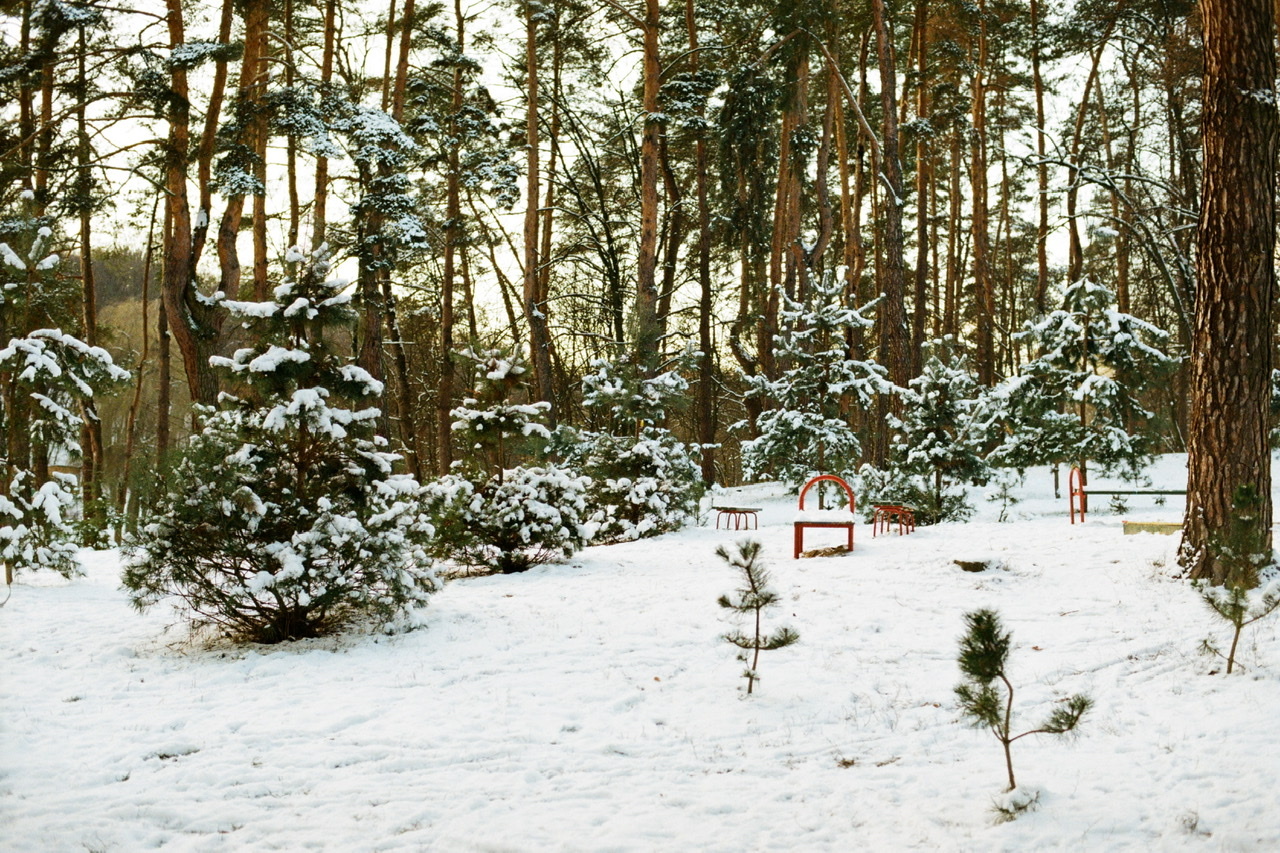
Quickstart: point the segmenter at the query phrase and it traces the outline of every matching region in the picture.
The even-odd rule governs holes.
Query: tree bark
[[[658,317],[657,257],[659,154],[661,126],[658,107],[658,95],[661,71],[658,52],[659,0],[646,0],[642,29],[643,51],[643,130],[640,155],[640,210],[641,224],[635,309],[635,350],[640,368],[648,376],[658,367],[661,344]]]
[[[454,302],[457,248],[460,236],[461,214],[460,190],[461,174],[457,123],[463,103],[463,77],[461,65],[455,64],[451,77],[451,114],[449,120],[449,135],[454,141],[447,152],[446,213],[443,229],[444,251],[441,289],[439,385],[437,391],[436,451],[437,473],[443,476],[449,472],[453,460],[452,447],[452,410],[455,393],[455,375],[453,358],[454,340]],[[460,0],[454,0],[455,38],[458,53],[462,54],[465,43],[465,23]]]
[[[1036,234],[1037,262],[1037,275],[1034,302],[1036,315],[1046,314],[1049,276],[1047,245],[1049,229],[1048,166],[1046,160],[1046,121],[1043,74],[1041,68],[1041,0],[1030,0],[1032,81],[1034,93],[1036,125],[1033,130],[1036,140],[1036,151],[1037,209],[1038,213]]]
[[[919,133],[916,145],[916,211],[916,260],[912,322],[911,373],[914,377],[920,374],[923,364],[923,349],[926,338],[930,275],[929,253],[930,245],[928,208],[933,171],[932,133]],[[929,19],[929,0],[918,0],[916,8],[915,33],[918,75],[916,105],[917,116],[923,124],[930,119],[929,92],[930,76],[928,67]]]
[[[1219,584],[1256,582],[1256,577],[1235,575],[1240,567],[1221,553],[1234,537],[1243,534],[1262,561],[1270,561],[1272,508],[1268,420],[1272,360],[1270,316],[1275,296],[1275,178],[1277,143],[1275,24],[1272,0],[1201,0],[1205,65],[1203,80],[1203,173],[1198,238],[1199,285],[1197,290],[1192,360],[1192,395],[1188,445],[1188,495],[1179,560],[1189,575]]]
[[[209,366],[209,357],[215,353],[221,325],[221,314],[201,296],[195,282],[196,255],[194,249],[188,190],[189,153],[191,146],[189,89],[186,70],[175,66],[170,73],[170,87],[173,93],[167,117],[169,129],[164,161],[166,238],[164,278],[162,296],[168,327],[180,351],[192,401],[210,406],[216,402],[218,383]],[[171,47],[185,43],[185,30],[181,0],[167,0],[167,24]]]
[[[524,310],[529,329],[530,347],[538,399],[551,404],[548,414],[551,424],[556,423],[557,407],[554,401],[550,336],[546,302],[540,289],[539,209],[540,193],[539,150],[539,107],[536,8],[529,2],[525,10],[526,38],[527,111],[526,116],[527,171],[526,178],[526,207],[524,223],[524,256],[523,289]]]
[[[972,247],[976,306],[976,365],[979,381],[987,387],[994,385],[996,378],[994,335],[994,318],[995,306],[993,277],[990,268],[988,198],[988,173],[985,77],[988,59],[988,45],[986,21],[986,0],[979,0],[977,46],[971,91],[972,112],[971,169],[972,217],[971,223]]]

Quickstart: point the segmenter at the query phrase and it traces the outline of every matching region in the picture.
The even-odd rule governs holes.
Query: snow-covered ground
[[[23,577],[0,614],[0,848],[18,851],[252,850],[433,851],[1280,850],[1280,617],[1249,628],[1240,657],[1246,670],[1229,678],[1197,650],[1203,638],[1228,636],[1187,583],[1168,579],[1174,536],[1124,535],[1099,499],[1086,524],[1072,526],[1042,470],[1031,475],[1007,523],[997,523],[998,505],[980,501],[976,520],[876,538],[860,523],[853,555],[791,560],[793,498],[774,486],[734,490],[719,501],[763,506],[758,534],[784,602],[765,621],[798,629],[800,644],[762,656],[759,692],[747,698],[733,649],[718,637],[732,626],[715,599],[735,589],[737,577],[713,552],[745,535],[704,526],[652,540],[587,550],[569,562],[518,575],[455,580],[433,598],[428,628],[399,636],[355,636],[274,647],[210,648],[193,645],[163,607],[139,616],[121,593],[116,553],[84,553],[84,578]],[[997,740],[961,722],[953,696],[963,613],[995,607],[1014,634],[1015,727],[1033,727],[1064,696],[1085,691],[1097,702],[1073,740],[1034,736],[1013,745],[1019,784],[1040,791],[1040,808],[1010,823],[994,824],[990,807],[1006,782]],[[1132,499],[1125,517],[1177,521],[1182,499],[1157,507],[1149,497]],[[1177,458],[1165,458],[1152,475],[1154,487],[1179,487],[1185,480]],[[967,574],[955,560],[998,560],[1002,568]],[[839,544],[841,531],[809,532],[807,547]]]

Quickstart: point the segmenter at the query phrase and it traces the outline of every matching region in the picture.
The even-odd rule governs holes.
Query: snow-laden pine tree
[[[524,571],[536,565],[568,557],[584,545],[591,532],[585,524],[587,479],[556,465],[534,466],[513,463],[541,456],[550,433],[543,421],[550,406],[544,402],[522,402],[528,370],[519,359],[496,350],[478,352],[469,350],[462,353],[478,375],[475,395],[453,410],[453,431],[463,439],[459,460],[454,463],[455,471],[424,487],[424,506],[437,527],[436,554],[462,564],[511,573]]]
[[[923,370],[902,393],[902,416],[891,421],[896,434],[891,450],[891,467],[902,493],[884,497],[912,505],[918,521],[926,524],[966,518],[972,511],[961,483],[985,479],[989,469],[984,457],[987,430],[980,416],[981,389],[964,356],[957,351],[953,339],[945,338],[926,344]]]
[[[1014,337],[1032,344],[1037,357],[1023,366],[1019,374],[996,386],[988,396],[989,418],[1004,427],[1006,438],[990,457],[994,464],[1023,468],[1030,465],[1069,462],[1085,469],[1088,461],[1133,477],[1151,457],[1158,435],[1154,422],[1156,416],[1142,404],[1141,394],[1156,386],[1176,368],[1176,361],[1161,350],[1169,334],[1153,325],[1116,309],[1114,294],[1104,286],[1084,279],[1067,287],[1061,308],[1030,324]]]
[[[9,584],[17,571],[46,568],[68,576],[79,570],[75,558],[77,534],[73,524],[80,511],[79,486],[74,475],[50,472],[50,465],[72,461],[80,456],[79,438],[84,418],[95,416],[88,404],[94,395],[120,385],[130,377],[103,348],[89,346],[64,328],[70,327],[68,306],[75,304],[77,286],[74,277],[58,274],[60,256],[50,250],[55,237],[53,219],[28,214],[0,221],[0,447],[5,463],[0,471],[0,557]],[[23,201],[31,203],[29,191]]]
[[[846,306],[842,276],[829,274],[811,281],[802,303],[782,295],[784,304],[780,314],[780,331],[773,341],[780,374],[774,381],[762,376],[750,377],[752,392],[772,401],[775,406],[758,417],[759,437],[742,443],[743,470],[751,480],[772,476],[793,484],[802,483],[815,474],[852,471],[862,450],[850,419],[855,411],[868,411],[878,394],[893,393],[898,389],[888,381],[886,369],[873,361],[853,358],[849,353],[847,333],[874,324],[857,309]]]
[[[676,529],[695,516],[704,491],[696,448],[680,442],[665,425],[667,415],[687,391],[689,385],[680,372],[681,361],[667,371],[646,378],[628,358],[614,361],[596,360],[583,381],[583,405],[598,430],[561,427],[555,437],[554,450],[589,479],[588,498],[591,525],[596,541],[613,542],[652,536]]]
[[[129,543],[124,584],[140,610],[168,598],[178,599],[191,623],[215,626],[232,637],[268,643],[320,635],[366,619],[381,627],[412,623],[436,584],[426,547],[433,530],[420,505],[422,487],[410,476],[393,472],[397,459],[374,429],[381,412],[367,403],[381,394],[381,384],[336,351],[328,334],[354,322],[346,280],[327,278],[329,267],[323,248],[309,260],[293,249],[287,260],[302,264],[298,278],[276,287],[271,301],[222,303],[249,331],[255,343],[213,363],[241,390],[221,396],[218,407],[201,409],[202,428],[189,442],[151,519]]]

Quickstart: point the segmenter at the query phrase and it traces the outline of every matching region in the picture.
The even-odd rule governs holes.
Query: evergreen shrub
[[[227,304],[257,336],[259,342],[213,362],[244,386],[240,396],[223,394],[218,407],[200,408],[201,429],[189,442],[150,518],[128,542],[124,585],[140,610],[168,598],[178,599],[193,624],[216,626],[234,638],[266,643],[318,636],[367,619],[384,628],[406,624],[436,585],[426,547],[433,529],[420,507],[421,487],[412,477],[392,472],[398,458],[374,432],[380,411],[366,402],[381,394],[382,384],[328,348],[324,330],[352,319],[343,280],[325,281],[326,259],[317,257],[297,280],[276,288],[273,302]]]

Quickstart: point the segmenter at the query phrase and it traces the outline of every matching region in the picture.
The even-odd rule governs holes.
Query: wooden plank
[[[1181,522],[1143,522],[1126,520],[1122,522],[1124,535],[1129,535],[1141,533],[1172,534],[1180,532],[1182,528]]]

